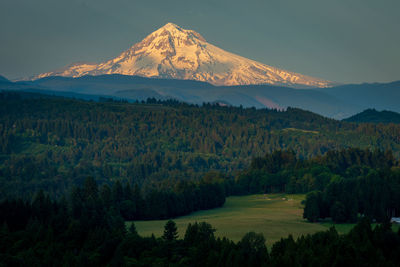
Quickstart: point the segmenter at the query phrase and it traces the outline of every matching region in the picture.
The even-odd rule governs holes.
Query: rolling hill
[[[185,102],[199,104],[206,102],[221,102],[235,106],[282,109],[289,107],[296,107],[312,111],[325,116],[336,118],[347,117],[357,112],[356,108],[337,99],[322,91],[313,89],[301,90],[287,87],[266,85],[215,86],[205,82],[188,80],[166,79],[150,78],[113,74],[111,75],[85,76],[74,78],[57,76],[44,78],[33,81],[18,82],[3,88],[9,90],[26,90],[44,93],[55,92],[53,94],[67,96],[71,94],[77,97],[84,94],[86,100],[90,94],[95,100],[100,96],[114,97],[118,99],[137,100],[145,100],[149,98],[164,99],[174,99]]]
[[[343,120],[349,122],[370,123],[400,123],[400,115],[399,113],[385,110],[381,111],[378,111],[374,109],[367,109],[367,110],[352,116],[346,119]]]

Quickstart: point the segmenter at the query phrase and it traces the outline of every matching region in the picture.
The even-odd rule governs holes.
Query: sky
[[[113,58],[168,22],[172,22],[184,28],[197,31],[209,42],[223,49],[266,64],[288,70],[341,83],[386,82],[400,80],[400,0],[394,0],[241,0],[81,0],[0,0],[0,74],[10,79],[22,78],[57,69],[76,62],[100,62]]]

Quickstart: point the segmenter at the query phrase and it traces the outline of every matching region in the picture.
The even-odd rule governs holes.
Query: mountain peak
[[[175,24],[171,22],[169,22],[162,27],[159,29],[174,30],[182,30],[182,28]]]
[[[185,32],[183,31],[186,31],[177,25],[173,23],[168,23],[166,24],[157,30],[150,34],[150,35],[159,34],[165,32],[167,32],[173,35],[179,35]]]
[[[235,85],[266,84],[305,87],[329,87],[331,82],[276,68],[228,52],[209,43],[198,33],[192,30],[188,30],[170,22],[148,35],[140,42],[135,44],[130,48],[115,58],[99,64],[75,64],[62,70],[40,74],[35,78],[41,78],[51,76],[63,76],[78,77],[86,75],[118,74],[150,77],[195,80],[208,82],[215,85]]]
[[[187,30],[173,23],[169,22],[162,27],[150,34],[148,37],[153,36],[168,36],[172,38],[189,39],[195,39],[199,40],[203,42],[207,41],[198,33],[192,30]]]

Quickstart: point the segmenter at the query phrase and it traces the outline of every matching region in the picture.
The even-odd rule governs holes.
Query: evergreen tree
[[[320,191],[315,191],[307,194],[305,202],[304,212],[303,213],[303,217],[311,222],[316,222],[320,217],[320,208],[322,200]]]
[[[167,241],[173,241],[177,239],[178,238],[178,234],[177,227],[175,222],[171,220],[168,220],[164,227],[164,232],[162,238]]]
[[[254,232],[246,233],[238,244],[239,250],[238,252],[242,254],[242,258],[245,260],[244,265],[253,266],[266,266],[268,259],[268,255],[267,248],[265,244],[266,241],[263,234],[258,234]]]
[[[332,207],[331,210],[331,214],[332,220],[336,223],[341,223],[345,222],[347,218],[346,219],[345,207],[341,202],[337,201],[336,201]]]
[[[138,233],[134,222],[131,222],[129,229],[129,233],[133,235],[138,235]]]

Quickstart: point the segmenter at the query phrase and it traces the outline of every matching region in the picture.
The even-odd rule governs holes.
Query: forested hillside
[[[344,120],[350,122],[372,123],[400,123],[400,113],[385,110],[381,111],[378,111],[374,109],[367,109],[360,113],[354,115]]]
[[[239,173],[235,179],[234,187],[231,191],[235,194],[246,194],[280,192],[295,193],[308,193],[305,203],[304,217],[312,222],[329,217],[337,223],[350,222],[357,222],[359,216],[366,217],[382,222],[394,217],[400,216],[400,171],[399,164],[390,151],[373,151],[350,148],[345,150],[335,151],[328,151],[324,156],[318,156],[308,159],[299,159],[293,151],[276,151],[263,157],[258,157],[253,160],[250,167]]]
[[[129,103],[109,101],[93,102],[29,94],[3,92],[0,96],[0,199],[12,195],[30,197],[37,189],[42,189],[54,196],[60,196],[74,184],[81,185],[87,176],[93,176],[99,184],[110,183],[118,180],[139,186],[142,192],[146,193],[154,189],[170,188],[181,180],[200,180],[208,171],[218,171],[233,177],[236,172],[249,166],[252,158],[281,149],[290,149],[302,158],[323,154],[332,149],[351,147],[392,150],[396,158],[400,158],[400,126],[391,124],[385,125],[355,124],[328,119],[306,111],[290,108],[286,111],[233,107],[225,107],[207,104],[199,106],[170,101],[160,102],[150,98],[146,103]]]
[[[393,124],[360,124],[336,121],[300,109],[290,109],[286,111],[246,109],[206,104],[199,106],[170,101],[160,102],[150,98],[146,103],[129,103],[103,99],[99,102],[94,102],[45,96],[29,93],[13,93],[3,92],[0,97],[0,265],[11,266],[55,265],[116,266],[142,266],[175,264],[181,266],[240,266],[361,265],[366,261],[372,265],[382,264],[392,266],[399,262],[400,234],[392,231],[387,219],[400,215],[400,173],[399,169],[400,145],[400,126]],[[222,206],[227,195],[238,194],[267,193],[271,192],[307,193],[303,217],[312,222],[327,218],[339,223],[361,221],[349,234],[340,236],[334,228],[294,240],[292,235],[282,239],[267,250],[264,236],[253,232],[247,233],[238,243],[214,237],[215,230],[208,222],[189,224],[184,235],[179,238],[174,221],[166,223],[163,238],[141,237],[133,225],[127,231],[124,220],[163,219],[183,215],[198,210]],[[369,219],[384,223],[372,229]]]

